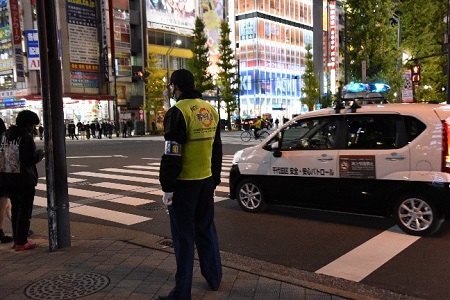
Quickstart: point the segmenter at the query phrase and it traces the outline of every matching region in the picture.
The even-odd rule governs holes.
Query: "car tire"
[[[253,213],[262,212],[267,206],[267,204],[264,190],[262,189],[262,185],[257,181],[253,179],[248,178],[243,180],[238,184],[236,192],[237,200],[240,206],[244,211],[249,212],[255,212]]]
[[[440,227],[443,221],[432,201],[420,194],[408,194],[401,197],[394,207],[394,217],[398,226],[405,232],[411,235],[420,236],[429,236],[436,232]]]

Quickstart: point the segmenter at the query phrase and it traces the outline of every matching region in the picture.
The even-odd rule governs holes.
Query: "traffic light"
[[[412,82],[416,82],[414,83],[420,82],[421,77],[420,73],[421,69],[420,65],[418,65],[417,63],[411,67],[411,74]]]
[[[132,81],[134,82],[138,82],[144,80],[144,75],[143,68],[140,66],[132,66]]]
[[[143,80],[144,75],[142,71],[137,71],[139,72],[135,72],[135,76],[137,79],[138,80]]]

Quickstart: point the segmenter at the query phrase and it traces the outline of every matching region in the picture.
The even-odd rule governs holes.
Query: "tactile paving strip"
[[[96,293],[109,285],[110,279],[105,275],[94,273],[69,273],[41,280],[31,284],[26,288],[24,294],[31,299],[75,299]]]

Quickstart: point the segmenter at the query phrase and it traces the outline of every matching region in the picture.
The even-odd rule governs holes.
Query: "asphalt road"
[[[224,180],[217,192],[216,215],[216,224],[219,234],[221,250],[285,266],[342,279],[341,285],[358,283],[424,299],[450,299],[450,291],[447,274],[450,269],[450,228],[447,222],[438,235],[426,238],[412,237],[397,231],[393,221],[381,218],[290,208],[272,208],[261,214],[244,213],[236,202],[227,199],[227,175],[233,153],[247,145],[240,142],[239,137],[225,134],[224,139]],[[163,141],[149,138],[133,139],[114,138],[105,140],[83,140],[66,142],[69,200],[78,204],[71,208],[71,219],[94,224],[104,224],[138,230],[170,238],[169,222],[167,212],[161,202],[157,171],[163,147]],[[41,177],[36,196],[35,217],[45,218],[45,164],[41,163],[38,167]],[[98,194],[106,192],[111,197],[107,202]],[[43,142],[37,141],[38,147],[43,147]],[[299,187],[299,197],[303,187]]]

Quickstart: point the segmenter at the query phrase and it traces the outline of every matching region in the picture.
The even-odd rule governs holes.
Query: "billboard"
[[[196,8],[198,7],[197,0],[146,0],[147,28],[151,28],[162,29],[176,32],[178,33],[191,34],[195,26]],[[179,29],[185,29],[184,31]]]
[[[40,59],[39,46],[38,31],[37,29],[33,29],[31,30],[25,30],[25,36],[27,53],[28,65],[28,70],[40,70]]]
[[[219,72],[218,64],[219,60],[219,56],[220,24],[223,19],[224,11],[223,0],[202,0],[202,18],[205,24],[205,29],[208,37],[207,44],[209,51],[209,57],[210,65],[208,68],[208,72],[214,76]]]
[[[241,95],[264,95],[271,96],[294,97],[300,97],[300,76],[297,74],[292,74],[273,71],[264,71],[252,69],[246,70],[240,72],[241,86]]]
[[[71,86],[76,87],[80,86],[87,87],[98,88],[98,74],[100,62],[99,44],[98,39],[96,5],[95,0],[86,0],[79,4],[69,0],[66,1],[67,7],[67,13],[69,37],[70,60],[71,78]]]

